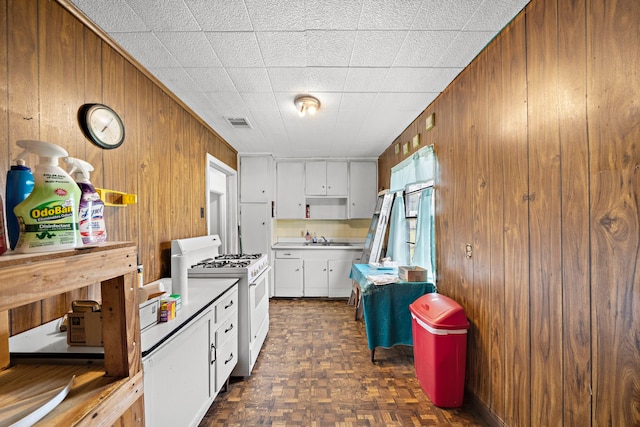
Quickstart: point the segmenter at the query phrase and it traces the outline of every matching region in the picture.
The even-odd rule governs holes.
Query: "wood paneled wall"
[[[379,160],[380,182],[388,189],[390,168],[406,156],[395,154],[395,145],[409,141],[419,132],[423,144],[435,144],[438,161],[436,212],[438,290],[463,304],[472,325],[469,335],[466,385],[472,399],[508,426],[587,425],[640,426],[640,102],[640,2],[633,0],[606,2],[598,0],[533,0],[386,151]],[[426,133],[424,119],[435,112],[436,128]],[[465,258],[465,244],[473,245],[473,257]]]
[[[205,206],[205,176],[206,154],[211,154],[235,170],[238,153],[146,73],[142,67],[130,60],[104,37],[60,3],[50,0],[0,0],[0,21],[5,31],[0,31],[0,167],[0,187],[4,195],[7,170],[20,149],[14,143],[21,139],[45,140],[62,146],[73,156],[87,160],[96,168],[90,176],[94,186],[137,194],[137,204],[124,207],[107,207],[105,213],[109,241],[128,240],[136,242],[147,282],[170,275],[169,250],[172,239],[206,234],[206,220],[200,217],[200,209]],[[108,104],[119,113],[126,125],[126,139],[122,146],[113,150],[103,150],[90,143],[82,134],[76,116],[81,105],[95,102]],[[11,326],[13,334],[58,316],[70,308],[70,299],[92,295],[91,290],[20,308],[11,313]],[[37,162],[33,156],[26,160],[30,166]]]

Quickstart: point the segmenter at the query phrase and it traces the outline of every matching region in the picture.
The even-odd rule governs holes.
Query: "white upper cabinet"
[[[305,218],[304,170],[304,162],[278,162],[276,165],[276,185],[277,189],[276,200],[276,217],[280,219],[300,219]]]
[[[342,196],[346,197],[348,194],[348,163],[345,161],[309,161],[305,163],[305,194],[308,196]]]
[[[371,218],[377,201],[377,166],[376,162],[370,161],[351,161],[349,169],[350,188],[349,195],[349,218],[353,219],[360,218]]]
[[[240,159],[240,199],[241,203],[267,203],[270,199],[270,176],[269,172],[270,166],[270,158],[266,156],[242,156]]]

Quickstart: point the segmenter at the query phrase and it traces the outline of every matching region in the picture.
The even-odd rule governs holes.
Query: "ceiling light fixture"
[[[320,108],[320,101],[316,98],[312,96],[308,95],[299,95],[294,99],[294,103],[301,117],[305,115],[307,112],[312,115]]]

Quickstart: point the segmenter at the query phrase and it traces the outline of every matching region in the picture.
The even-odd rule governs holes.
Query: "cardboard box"
[[[102,335],[102,314],[99,310],[95,312],[69,312],[67,315],[67,344],[71,346],[103,346]]]
[[[401,280],[409,282],[427,282],[427,270],[421,267],[417,266],[398,266],[398,276]]]
[[[161,298],[157,297],[145,301],[139,305],[140,329],[143,330],[158,323],[160,299]]]
[[[167,322],[175,318],[176,306],[176,300],[167,298],[160,301],[160,313],[159,322]]]

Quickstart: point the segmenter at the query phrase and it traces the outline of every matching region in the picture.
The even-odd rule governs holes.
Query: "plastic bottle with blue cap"
[[[20,226],[14,212],[14,208],[28,197],[31,193],[34,187],[34,177],[30,169],[25,163],[24,157],[28,154],[28,150],[24,150],[16,157],[15,162],[7,173],[5,197],[6,203],[6,217],[7,233],[10,249],[15,249],[19,236]]]

